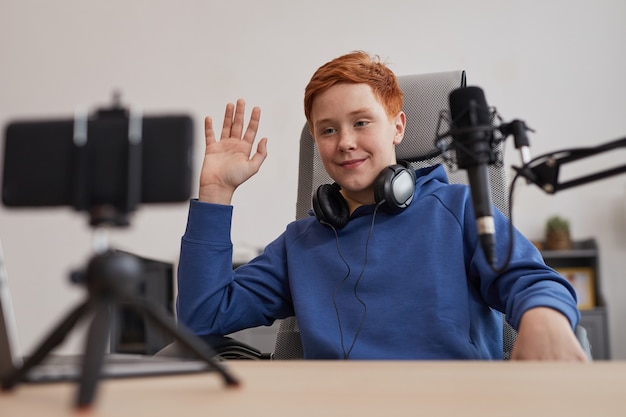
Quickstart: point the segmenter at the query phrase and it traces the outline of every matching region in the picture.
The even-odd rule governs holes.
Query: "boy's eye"
[[[325,135],[329,135],[335,132],[335,129],[333,128],[324,128],[326,129],[322,129],[322,134]]]
[[[358,127],[362,127],[367,125],[368,123],[367,121],[363,120],[361,121],[359,121],[355,123],[355,126]]]

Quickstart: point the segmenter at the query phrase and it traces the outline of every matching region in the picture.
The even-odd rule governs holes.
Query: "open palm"
[[[231,103],[227,104],[221,134],[218,141],[215,135],[212,118],[208,115],[205,119],[205,127],[206,149],[200,179],[199,201],[223,204],[230,204],[235,189],[252,176],[257,173],[267,154],[267,138],[262,138],[259,142],[255,153],[250,157],[258,129],[261,110],[257,107],[253,108],[248,125],[244,133],[245,100],[239,99],[235,105]]]

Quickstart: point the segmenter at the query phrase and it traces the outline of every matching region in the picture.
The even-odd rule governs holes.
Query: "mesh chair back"
[[[443,158],[434,145],[441,111],[448,109],[448,99],[450,91],[466,85],[464,70],[426,74],[398,76],[398,80],[404,96],[404,105],[403,109],[406,114],[407,123],[404,138],[396,149],[397,159],[409,161],[412,167],[417,168],[429,166],[443,162]],[[302,130],[300,144],[299,176],[296,210],[296,219],[307,217],[311,209],[312,193],[322,184],[332,183],[323,166],[307,124]],[[302,348],[296,319],[292,317],[280,322],[273,358],[278,359],[302,359]],[[489,170],[493,203],[504,213],[508,213],[507,182],[504,166],[490,165]],[[451,170],[444,164],[450,183],[467,183],[467,176],[464,170]],[[506,324],[505,335],[514,339],[515,331]],[[512,348],[512,342],[505,341],[505,350]]]

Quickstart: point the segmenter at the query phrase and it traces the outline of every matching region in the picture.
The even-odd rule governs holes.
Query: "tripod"
[[[186,330],[177,326],[174,321],[159,305],[141,297],[136,294],[141,283],[142,267],[140,261],[131,255],[103,247],[89,260],[86,271],[72,274],[72,280],[86,285],[88,292],[87,299],[74,308],[50,334],[28,359],[2,382],[2,388],[8,390],[18,384],[31,369],[45,359],[50,352],[61,343],[76,324],[88,314],[94,314],[88,330],[78,393],[75,404],[77,408],[89,407],[93,402],[105,355],[111,322],[111,312],[116,303],[123,303],[137,312],[145,314],[150,321],[172,337],[184,347],[200,359],[204,360],[211,368],[221,374],[227,386],[235,386],[239,384],[238,380],[213,358],[210,347]]]
[[[179,126],[176,132],[168,129],[163,133],[152,130],[145,139],[152,144],[152,152],[144,145],[142,114],[135,111],[128,112],[119,104],[119,95],[114,95],[113,107],[98,111],[93,119],[85,113],[78,113],[73,123],[73,175],[70,184],[66,184],[71,190],[71,204],[75,210],[89,212],[91,227],[97,227],[94,242],[95,252],[84,271],[72,274],[72,281],[86,285],[88,292],[88,298],[72,310],[24,363],[2,381],[2,388],[8,390],[16,385],[60,343],[79,321],[89,314],[94,315],[88,330],[76,405],[79,409],[92,404],[103,365],[112,317],[111,311],[119,302],[145,316],[182,346],[222,375],[228,387],[238,385],[238,380],[213,358],[212,349],[186,329],[179,327],[161,306],[137,295],[142,279],[142,267],[140,261],[132,255],[111,250],[106,239],[101,239],[104,225],[124,227],[129,225],[129,216],[141,202],[187,201],[188,196],[166,187],[150,176],[144,176],[144,167],[154,163],[155,147],[179,136],[185,137],[187,131]],[[187,168],[166,163],[159,168],[175,176]],[[143,191],[156,188],[168,188],[163,195],[151,196]],[[125,141],[119,142],[117,136],[124,137]],[[178,145],[184,148],[186,142],[181,141]],[[184,153],[186,160],[192,159]]]

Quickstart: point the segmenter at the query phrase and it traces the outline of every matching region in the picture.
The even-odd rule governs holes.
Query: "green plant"
[[[561,231],[569,231],[569,221],[566,219],[557,215],[548,218],[546,225],[546,232]]]

